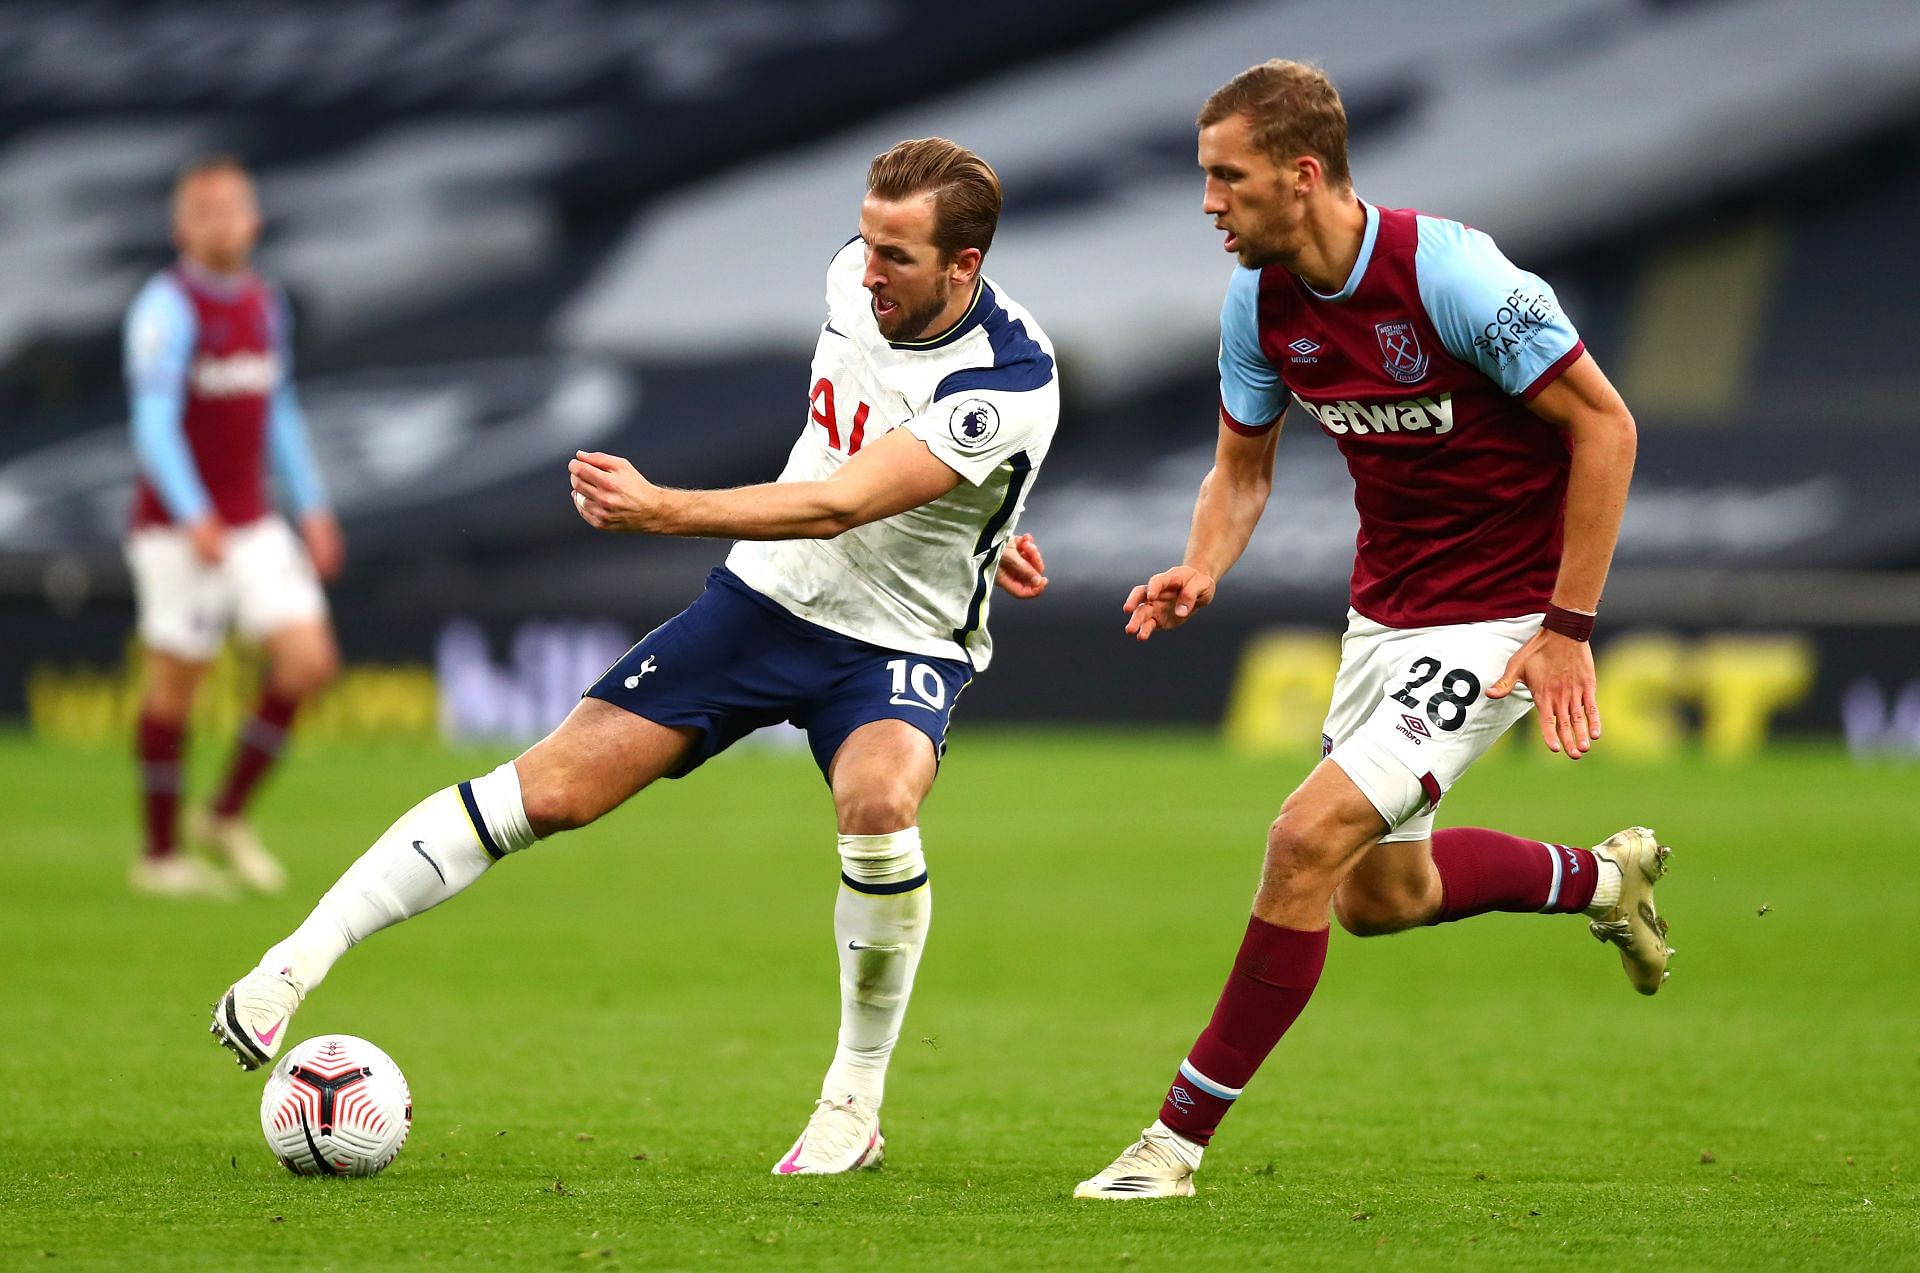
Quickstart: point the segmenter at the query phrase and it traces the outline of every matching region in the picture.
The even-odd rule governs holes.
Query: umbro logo
[[[1303,337],[1290,343],[1287,348],[1301,358],[1318,353],[1322,347],[1319,343],[1307,338]]]
[[[1194,1099],[1184,1086],[1179,1084],[1175,1084],[1170,1088],[1169,1096],[1174,1104],[1184,1110],[1192,1108],[1195,1104]]]
[[[636,689],[640,681],[644,676],[657,669],[654,656],[648,656],[640,666],[639,672],[625,679],[624,684],[627,689]]]
[[[1431,734],[1425,721],[1411,714],[1402,713],[1401,722],[1395,729],[1407,739],[1417,745],[1424,739],[1431,739]]]

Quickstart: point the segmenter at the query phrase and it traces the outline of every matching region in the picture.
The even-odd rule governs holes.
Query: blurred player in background
[[[283,748],[300,704],[334,677],[340,661],[320,580],[337,576],[344,551],[290,378],[290,318],[284,295],[249,266],[262,224],[251,179],[237,159],[213,155],[183,169],[172,194],[172,224],[179,260],[147,282],[126,316],[125,355],[138,475],[127,550],[145,654],[145,684],[137,735],[147,847],[130,874],[136,891],[166,895],[225,895],[233,877],[253,889],[276,892],[284,883],[283,869],[261,846],[244,817],[248,803]],[[178,851],[177,822],[186,727],[197,687],[230,626],[264,647],[268,671],[213,803],[193,815],[193,835],[210,849],[217,867]],[[268,459],[299,521],[299,538],[274,510],[263,473]]]
[[[336,884],[302,925],[221,998],[213,1029],[249,1069],[270,1061],[298,1004],[355,941],[453,897],[502,857],[555,832],[591,823],[661,777],[682,777],[754,729],[788,720],[802,726],[834,798],[841,875],[832,922],[842,990],[838,1046],[805,1131],[773,1168],[776,1174],[834,1174],[879,1164],[884,1150],[879,1121],[886,1075],[931,919],[930,887],[916,819],[933,781],[956,697],[992,655],[986,624],[990,584],[1032,598],[1047,585],[1038,549],[1013,529],[1056,429],[1059,399],[1050,344],[1031,316],[979,273],[1001,210],[1000,182],[984,160],[937,137],[901,143],[872,162],[857,235],[832,257],[804,427],[778,482],[730,490],[686,491],[657,488],[620,457],[582,452],[568,466],[580,516],[597,529],[740,539],[698,600],[623,655],[549,737],[496,771],[432,795],[400,819]]]
[[[1547,747],[1577,760],[1601,733],[1589,636],[1617,538],[1636,452],[1634,421],[1543,281],[1508,262],[1488,237],[1457,222],[1368,204],[1355,197],[1348,174],[1345,109],[1319,68],[1275,60],[1244,72],[1212,95],[1198,118],[1206,211],[1239,261],[1223,305],[1218,456],[1199,493],[1185,559],[1129,595],[1127,630],[1141,640],[1193,617],[1244,550],[1267,500],[1281,416],[1290,401],[1335,439],[1352,472],[1361,524],[1346,633],[1319,765],[1286,801],[1271,828],[1251,921],[1211,1021],[1179,1067],[1157,1119],[1115,1163],[1075,1189],[1084,1198],[1185,1197],[1214,1129],[1313,993],[1327,952],[1329,906],[1349,932],[1366,937],[1498,911],[1587,914],[1594,935],[1617,946],[1630,983],[1644,995],[1659,990],[1670,953],[1652,895],[1668,851],[1644,828],[1628,828],[1589,850],[1474,828],[1432,830],[1437,803],[1476,758],[1535,705]]]

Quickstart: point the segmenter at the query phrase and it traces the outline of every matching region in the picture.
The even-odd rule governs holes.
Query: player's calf
[[[343,874],[294,933],[268,950],[251,972],[233,984],[216,1008],[212,1032],[251,1069],[270,1060],[281,1042],[281,1027],[306,993],[316,987],[348,949],[371,934],[447,901],[474,881],[497,859],[531,845],[535,839],[522,811],[514,766],[507,763],[489,774],[435,793],[400,818]]]

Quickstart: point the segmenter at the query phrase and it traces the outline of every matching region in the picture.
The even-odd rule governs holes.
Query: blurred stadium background
[[[227,1264],[773,1268],[1383,1267],[1914,1267],[1917,1019],[1888,996],[1920,961],[1908,880],[1920,715],[1920,7],[1908,0],[1300,0],[1171,4],[1163,0],[679,0],[0,2],[0,813],[1,1265],[165,1269]],[[1125,589],[1176,559],[1214,439],[1216,314],[1228,267],[1201,212],[1191,117],[1213,86],[1267,55],[1318,58],[1345,91],[1361,194],[1475,222],[1552,283],[1639,419],[1641,462],[1597,643],[1607,738],[1592,763],[1552,764],[1526,729],[1448,800],[1449,818],[1571,838],[1647,819],[1681,848],[1663,897],[1682,953],[1670,992],[1641,1001],[1577,926],[1516,919],[1340,948],[1283,1064],[1210,1158],[1197,1208],[1076,1212],[1063,1198],[1146,1114],[1229,958],[1265,818],[1318,749],[1356,523],[1335,448],[1296,423],[1281,441],[1278,488],[1250,553],[1205,621],[1143,648],[1120,634]],[[202,1034],[209,998],[409,800],[484,769],[552,723],[621,648],[688,602],[723,545],[594,535],[572,513],[562,466],[576,446],[614,450],[675,485],[768,479],[801,427],[824,261],[852,229],[867,159],[895,140],[936,132],[976,147],[1000,169],[1010,200],[988,271],[1037,312],[1058,344],[1066,415],[1026,523],[1048,554],[1049,595],[995,607],[996,664],[969,692],[929,817],[942,909],[888,1108],[888,1170],[799,1193],[765,1175],[826,1058],[826,797],[800,755],[735,756],[556,846],[337,972],[299,1028],[367,1034],[403,1060],[420,1102],[414,1147],[377,1190],[294,1189],[253,1137],[255,1095]],[[262,804],[261,829],[294,873],[286,898],[173,907],[127,895],[121,876],[136,846],[130,591],[120,552],[132,474],[118,324],[140,281],[170,259],[166,191],[183,159],[219,147],[255,165],[268,218],[261,267],[285,281],[297,313],[296,374],[350,550],[333,602],[348,662]],[[204,779],[249,701],[249,655],[230,651],[200,703],[195,764]],[[1609,1074],[1641,1094],[1610,1113]]]
[[[1275,498],[1224,602],[1178,640],[1140,649],[1120,639],[1118,603],[1128,585],[1176,559],[1214,434],[1212,358],[1225,264],[1200,212],[1190,118],[1212,85],[1275,49],[1322,60],[1347,95],[1360,193],[1472,221],[1552,282],[1639,418],[1642,454],[1599,645],[1611,748],[1650,756],[1697,745],[1732,756],[1792,734],[1842,738],[1858,752],[1920,752],[1920,380],[1911,228],[1920,215],[1920,7],[1856,0],[1842,19],[1795,0],[1380,0],[1246,4],[1111,0],[977,0],[965,17],[899,0],[612,4],[492,0],[131,4],[104,1],[0,6],[0,711],[43,739],[99,743],[127,736],[131,602],[119,551],[131,476],[117,327],[136,286],[170,256],[164,195],[177,164],[210,147],[236,150],[256,165],[269,222],[261,264],[286,282],[298,315],[297,374],[351,551],[334,603],[351,671],[305,727],[307,738],[408,735],[503,741],[537,735],[620,648],[686,603],[720,546],[592,535],[567,506],[561,464],[580,445],[620,452],[669,484],[733,484],[773,475],[800,421],[823,262],[853,221],[866,159],[898,138],[939,131],[978,149],[1000,168],[1010,203],[988,270],[1039,312],[1058,343],[1068,406],[1057,450],[1029,514],[1056,585],[1043,603],[996,607],[1003,658],[967,697],[963,729],[985,722],[1223,723],[1241,746],[1287,748],[1318,733],[1355,523],[1335,449],[1296,424],[1282,444]]]

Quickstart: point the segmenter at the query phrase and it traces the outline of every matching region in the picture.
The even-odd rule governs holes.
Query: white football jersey
[[[1030,314],[982,277],[967,316],[951,330],[921,342],[889,342],[880,332],[863,282],[865,245],[857,237],[835,255],[827,274],[827,312],[812,364],[808,422],[778,480],[809,481],[827,479],[852,455],[890,430],[905,427],[964,479],[952,492],[921,506],[848,531],[832,540],[737,542],[726,564],[744,582],[804,620],[872,644],[908,652],[969,661],[975,670],[985,669],[992,653],[986,622],[997,564],[1055,433],[1059,399],[1052,344]]]

